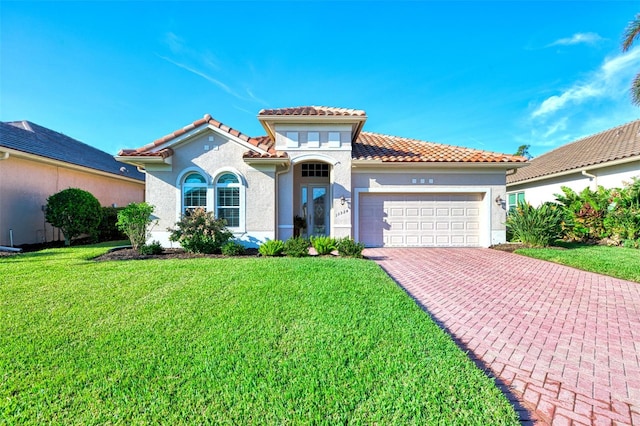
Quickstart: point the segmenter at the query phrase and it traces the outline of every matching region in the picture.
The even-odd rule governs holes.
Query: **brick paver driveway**
[[[625,424],[640,425],[640,284],[629,282],[521,256],[488,249],[385,249],[365,249],[365,255],[379,264],[446,329],[528,407],[534,408],[533,418],[554,425]]]

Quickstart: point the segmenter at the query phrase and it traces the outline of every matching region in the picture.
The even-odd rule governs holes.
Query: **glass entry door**
[[[308,216],[307,214],[308,225],[307,232],[311,235],[329,235],[330,228],[329,223],[328,186],[310,186],[310,190],[308,194]]]

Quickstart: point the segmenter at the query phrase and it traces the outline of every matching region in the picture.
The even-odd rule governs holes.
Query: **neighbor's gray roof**
[[[64,162],[143,181],[145,180],[144,174],[139,172],[136,168],[128,166],[125,171],[121,171],[123,164],[116,161],[112,155],[65,135],[28,121],[17,121],[15,122],[0,122],[0,148],[4,147],[30,154]]]
[[[539,178],[573,170],[577,171],[586,168],[605,165],[606,163],[640,156],[640,119],[578,140],[560,147],[533,159],[528,167],[518,169],[516,173],[507,176],[507,185]]]

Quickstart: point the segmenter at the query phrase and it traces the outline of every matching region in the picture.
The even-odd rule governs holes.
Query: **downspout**
[[[591,182],[592,181],[593,181],[593,185],[590,184],[589,186],[594,190],[598,189],[597,188],[597,176],[587,172],[587,170],[582,170],[581,173],[584,176],[589,178]]]
[[[290,171],[291,165],[290,160],[286,165],[285,169],[280,171],[276,171],[275,178],[275,209],[274,227],[275,233],[275,239],[279,239],[279,228],[278,224],[279,216],[279,202],[278,204],[279,196],[278,198],[279,190],[279,179],[281,175]]]

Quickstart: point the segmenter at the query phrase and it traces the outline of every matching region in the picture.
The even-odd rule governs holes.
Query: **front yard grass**
[[[558,242],[559,247],[539,248],[529,248],[516,250],[516,253],[561,264],[570,266],[587,271],[594,272],[640,283],[640,250],[629,248],[601,246]]]
[[[0,257],[0,423],[15,424],[476,424],[518,424],[515,412],[501,392],[400,288],[371,261],[339,258],[244,258],[95,262],[89,259],[105,252],[105,248],[79,247]]]

